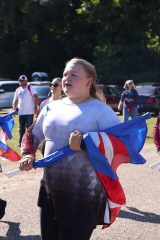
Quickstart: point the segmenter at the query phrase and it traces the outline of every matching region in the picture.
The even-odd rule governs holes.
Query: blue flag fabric
[[[123,142],[126,146],[129,152],[131,160],[131,163],[138,164],[140,164],[145,163],[145,159],[139,154],[144,144],[146,138],[147,132],[147,127],[146,120],[152,117],[150,113],[147,113],[134,119],[123,123],[121,123],[115,126],[102,131],[112,135],[116,137]],[[65,157],[65,156],[74,154],[76,151],[71,150],[68,145],[64,147],[51,154],[45,158],[38,160],[34,162],[33,167],[39,167],[41,168],[46,167],[52,165],[58,161],[56,160],[59,160]],[[88,149],[90,149],[91,145],[93,143],[87,132],[83,137],[84,140]],[[94,154],[98,151],[98,149],[95,149]],[[90,151],[88,152],[92,152],[94,151]]]
[[[120,211],[121,207],[125,204],[126,200],[124,192],[122,187],[119,181],[116,171],[118,166],[123,163],[143,164],[147,161],[140,155],[140,151],[144,144],[146,138],[147,130],[146,119],[148,119],[152,116],[148,113],[144,115],[136,118],[127,122],[121,123],[111,128],[106,129],[101,132],[89,132],[83,135],[84,143],[85,141],[86,150],[89,160],[95,171],[106,192],[107,199],[106,200],[106,207],[103,220],[104,224],[104,227],[108,227],[114,222]],[[54,164],[61,159],[76,152],[70,149],[69,146],[66,146],[61,149],[53,153],[47,157],[40,160],[38,160],[33,163],[33,167],[46,167]]]
[[[145,163],[145,159],[144,158],[140,156],[139,152],[140,152],[144,144],[148,130],[146,122],[147,119],[151,118],[151,114],[149,113],[147,113],[143,115],[135,118],[134,119],[120,124],[105,130],[106,133],[113,135],[123,142],[126,146],[129,152],[131,160],[131,163],[136,164],[140,164]]]
[[[17,114],[15,113],[17,112],[12,112],[10,113],[0,117],[0,156],[2,156],[2,157],[12,161],[17,161],[21,159],[21,156],[15,151],[8,146],[6,145],[6,141],[9,137],[10,140],[12,137],[12,130],[14,126],[14,122],[13,115]]]
[[[6,134],[9,139],[13,138],[12,137],[12,130],[14,126],[14,122],[13,115],[17,114],[15,110],[14,112],[12,112],[3,116],[0,116],[0,126]]]

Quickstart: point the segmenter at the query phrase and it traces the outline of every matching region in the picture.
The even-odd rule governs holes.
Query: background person
[[[41,111],[45,105],[55,100],[58,100],[62,98],[62,79],[58,77],[56,78],[54,78],[51,83],[50,91],[50,95],[49,98],[46,99],[41,103],[39,108],[40,110]]]
[[[19,123],[19,136],[20,134],[19,141],[19,146],[21,145],[21,141],[24,133],[25,133],[25,128],[27,128],[31,126],[33,122],[34,114],[38,115],[38,97],[37,93],[34,88],[34,87],[28,85],[27,80],[28,82],[26,75],[21,75],[18,80],[19,81],[20,87],[19,87],[16,89],[13,101],[13,110],[16,111],[18,107]]]
[[[42,240],[89,240],[94,228],[99,224],[103,224],[103,220],[106,203],[106,195],[102,186],[98,179],[94,169],[91,165],[85,152],[81,150],[79,140],[78,152],[65,158],[53,166],[48,167],[44,169],[44,173],[43,180],[44,184],[40,189],[38,205],[41,207],[41,230]],[[66,97],[60,100],[54,101],[45,106],[38,116],[32,132],[33,140],[33,144],[31,144],[30,151],[22,159],[20,166],[20,170],[30,170],[35,157],[34,154],[40,142],[46,141],[44,156],[46,156],[68,144],[71,142],[72,134],[76,129],[83,133],[90,131],[100,131],[119,123],[118,117],[110,107],[97,99],[96,94],[95,82],[96,78],[96,73],[93,65],[83,59],[73,58],[67,63],[63,74],[62,83],[62,87]],[[27,140],[25,145],[28,145]],[[32,147],[34,143],[34,148]]]
[[[123,120],[126,121],[131,117],[132,119],[138,116],[138,93],[135,87],[133,80],[127,80],[124,85],[124,89],[125,89],[122,93],[120,101],[118,106],[118,110],[122,110],[123,112]]]
[[[46,104],[47,106],[47,104],[52,102],[53,101],[58,100],[62,98],[62,79],[60,78],[54,78],[51,83],[49,98],[46,99],[42,102],[41,103],[39,107],[39,111],[41,111]],[[40,144],[39,148],[41,151],[42,155],[44,155],[45,142],[44,142]]]

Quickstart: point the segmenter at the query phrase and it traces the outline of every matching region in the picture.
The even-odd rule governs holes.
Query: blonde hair
[[[106,103],[106,99],[104,93],[103,94],[103,89],[100,87],[96,85],[96,95],[97,99],[98,99],[103,102]]]
[[[87,76],[92,78],[93,81],[90,89],[90,96],[93,96],[91,97],[97,98],[96,93],[96,88],[95,81],[96,83],[97,76],[95,68],[91,63],[83,59],[78,58],[74,58],[70,60],[66,63],[66,65],[69,64],[78,64],[82,65],[84,69],[87,74]]]
[[[128,88],[128,86],[131,82],[132,84],[134,89],[135,89],[135,85],[133,81],[134,80],[127,80],[124,85],[123,88],[127,90]]]

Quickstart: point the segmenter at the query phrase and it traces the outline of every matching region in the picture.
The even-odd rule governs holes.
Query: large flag
[[[12,137],[12,130],[14,126],[14,122],[13,115],[17,113],[15,112],[13,112],[8,114],[4,116],[1,116],[0,119],[0,156],[9,160],[13,161],[17,161],[21,159],[21,156],[15,151],[8,146],[6,144],[7,139],[11,139]]]
[[[86,149],[87,154],[91,163],[95,170],[97,175],[103,186],[106,192],[107,199],[106,204],[106,208],[103,221],[104,223],[104,227],[111,225],[115,220],[118,215],[122,205],[124,205],[126,201],[124,192],[117,175],[116,172],[117,167],[122,163],[143,164],[147,161],[139,154],[142,148],[146,139],[147,131],[146,119],[150,118],[152,116],[148,113],[127,122],[121,123],[111,128],[106,129],[101,132],[89,132],[84,134],[83,138],[85,143]],[[33,164],[34,167],[46,167],[50,165],[54,164],[61,159],[66,156],[76,152],[72,150],[66,145],[65,147],[55,152],[47,157],[40,160],[35,161]]]

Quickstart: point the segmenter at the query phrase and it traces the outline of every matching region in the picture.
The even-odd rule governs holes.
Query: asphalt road
[[[129,164],[124,164],[119,167],[118,174],[126,195],[127,203],[122,209],[119,216],[114,224],[107,229],[103,230],[99,227],[95,230],[90,240],[153,240],[160,240],[160,173],[157,169],[151,170],[149,165],[158,160],[158,157],[155,149],[153,145],[145,145],[142,154],[147,160],[147,164],[137,166]],[[0,222],[0,240],[40,240],[39,217],[39,210],[36,205],[40,179],[42,174],[42,170],[33,170],[28,173],[22,173],[9,180],[5,174],[9,170],[13,170],[16,166],[8,161],[2,161],[3,168],[4,172],[0,174],[0,197],[7,200],[7,205],[5,217]]]

